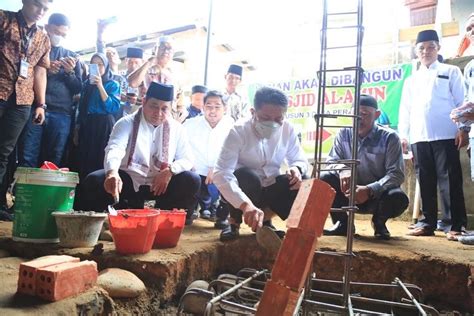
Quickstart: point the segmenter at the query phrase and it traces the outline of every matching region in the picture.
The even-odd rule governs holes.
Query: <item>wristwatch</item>
[[[36,105],[36,108],[43,108],[45,111],[47,108],[47,104],[43,103],[44,104],[40,104]]]

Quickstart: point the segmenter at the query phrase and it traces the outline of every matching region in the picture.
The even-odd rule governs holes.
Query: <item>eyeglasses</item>
[[[165,45],[159,45],[158,50],[161,51],[169,52],[173,50],[171,46]]]

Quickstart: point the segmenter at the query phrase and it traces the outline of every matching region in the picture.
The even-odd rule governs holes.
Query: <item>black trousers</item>
[[[234,174],[238,180],[239,186],[245,194],[249,197],[253,204],[261,209],[268,207],[282,219],[285,220],[289,215],[292,206],[298,192],[298,190],[290,190],[289,181],[287,175],[281,175],[276,177],[276,182],[268,187],[262,187],[261,182],[257,174],[249,168],[240,168],[235,171]],[[221,199],[222,207],[229,209],[230,217],[238,224],[242,223],[242,210],[235,208],[223,199]]]
[[[123,185],[119,203],[115,209],[143,209],[145,200],[156,200],[155,208],[159,209],[170,210],[174,208],[184,209],[192,211],[196,201],[196,194],[200,187],[200,177],[196,173],[189,171],[185,171],[172,177],[165,193],[159,196],[154,196],[149,186],[140,186],[139,191],[135,192],[131,178],[125,171],[119,170],[119,174],[122,180]],[[104,169],[90,173],[85,179],[81,188],[81,195],[84,210],[90,210],[98,212],[102,212],[108,208],[106,206],[113,203],[113,197],[104,190],[104,183],[106,174]]]
[[[2,196],[9,184],[3,181],[8,181],[7,177],[4,177],[7,170],[7,166],[9,161],[9,158],[17,143],[19,137],[30,116],[31,107],[23,105],[16,105],[16,95],[14,92],[7,101],[0,100],[0,188],[2,188]],[[3,195],[0,202],[4,203],[5,198]]]
[[[467,226],[467,218],[463,190],[463,184],[462,172],[459,153],[453,139],[427,142],[419,142],[412,145],[412,149],[414,157],[416,174],[420,185],[423,219],[419,221],[422,226],[432,230],[436,230],[438,205],[437,192],[437,185],[441,186],[439,190],[449,193],[452,226],[451,230],[458,231]]]
[[[373,221],[376,223],[385,223],[390,218],[394,218],[400,216],[408,206],[409,202],[408,196],[399,188],[393,188],[386,191],[377,199],[371,199],[362,204],[357,205],[360,213],[364,213],[373,214]],[[349,204],[349,200],[348,199],[341,190],[340,185],[340,179],[338,174],[331,172],[322,172],[320,179],[333,187],[336,191],[336,195],[333,204],[333,208],[340,208]],[[347,225],[348,215],[344,212],[331,212],[331,216],[333,223],[340,221],[342,225]]]

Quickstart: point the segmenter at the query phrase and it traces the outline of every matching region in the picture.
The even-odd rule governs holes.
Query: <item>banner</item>
[[[288,95],[289,105],[286,117],[295,127],[301,138],[303,148],[309,159],[313,159],[316,135],[316,126],[314,116],[317,112],[318,102],[318,78],[309,78],[267,83],[265,85],[280,89]],[[372,95],[377,101],[382,114],[380,123],[396,129],[398,124],[398,112],[404,81],[411,74],[412,64],[401,64],[388,67],[367,70],[363,73],[361,93]],[[354,71],[346,71],[342,72],[327,72],[325,99],[325,114],[352,114],[352,109],[354,98],[354,88],[347,87],[354,84]],[[325,128],[323,132],[323,153],[327,155],[332,145],[339,128]],[[339,118],[335,119],[325,119],[324,125],[352,125],[352,120],[348,118]],[[249,100],[253,100],[253,96],[258,88],[265,84],[250,84],[248,90]]]

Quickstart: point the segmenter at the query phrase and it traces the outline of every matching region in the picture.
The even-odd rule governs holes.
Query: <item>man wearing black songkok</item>
[[[386,226],[386,221],[390,218],[394,218],[402,214],[408,206],[408,196],[399,188],[404,180],[404,165],[400,140],[396,132],[391,129],[375,124],[376,119],[380,116],[376,99],[371,96],[362,94],[360,98],[360,103],[359,113],[360,117],[358,135],[358,158],[360,162],[357,168],[357,181],[354,199],[361,213],[373,213],[372,221],[374,230],[374,236],[378,239],[390,240],[390,233]],[[323,172],[320,178],[331,185],[337,192],[333,205],[334,208],[340,208],[348,205],[350,194],[350,187],[352,179],[350,170]],[[352,155],[351,147],[353,135],[351,128],[345,128],[340,130],[336,137],[327,161],[332,163],[329,168],[339,169],[345,166],[337,161],[351,159]],[[348,215],[344,212],[332,212],[331,215],[334,226],[330,229],[324,231],[324,235],[346,235],[348,222]]]
[[[200,177],[195,173],[190,171],[193,166],[193,160],[185,130],[180,123],[171,118],[171,104],[174,95],[173,86],[153,82],[148,89],[143,107],[133,114],[124,117],[117,122],[111,134],[108,145],[105,150],[104,169],[91,173],[84,181],[85,190],[89,193],[86,199],[88,210],[102,211],[115,200],[119,200],[118,208],[143,208],[145,200],[156,200],[156,208],[167,210],[175,208],[188,210],[187,225],[192,223],[192,213],[196,200],[196,195],[200,186]]]

